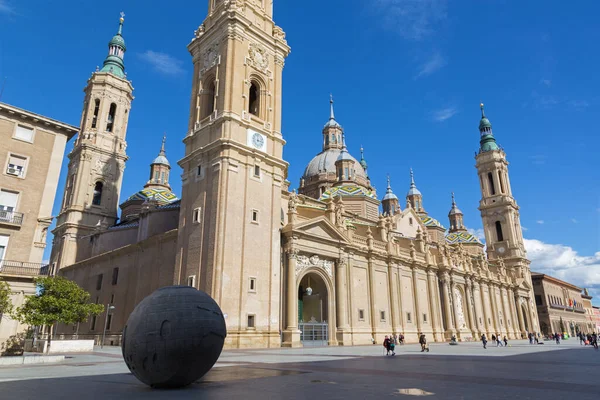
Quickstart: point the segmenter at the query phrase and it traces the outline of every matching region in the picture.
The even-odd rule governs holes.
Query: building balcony
[[[45,264],[24,262],[7,260],[0,260],[0,276],[32,277],[44,276],[48,276],[50,271],[50,266]]]
[[[0,210],[0,224],[6,224],[19,227],[23,224],[24,214],[22,213],[11,211]]]

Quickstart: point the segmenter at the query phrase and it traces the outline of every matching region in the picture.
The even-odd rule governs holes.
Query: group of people
[[[496,347],[507,347],[508,345],[508,340],[506,336],[505,336],[501,339],[500,335],[498,334],[492,334],[492,342],[496,342]],[[483,346],[484,349],[487,349],[487,345],[488,341],[486,335],[482,333],[481,339]]]
[[[529,341],[529,344],[539,344],[539,339],[540,335],[538,332],[537,336],[535,333],[529,333],[528,332],[527,337]]]
[[[581,345],[588,345],[592,346],[596,349],[598,349],[598,336],[596,333],[590,334],[586,334],[579,332],[577,336],[578,336]]]
[[[386,355],[390,355],[394,356],[395,354],[395,346],[399,344],[401,345],[404,344],[404,335],[400,334],[401,335],[386,335],[384,340],[383,345],[386,351]]]

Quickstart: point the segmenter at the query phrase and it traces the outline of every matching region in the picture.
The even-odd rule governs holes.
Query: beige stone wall
[[[113,314],[111,327],[107,334],[111,337],[120,335],[128,317],[138,303],[158,288],[172,285],[177,237],[177,230],[172,230],[160,235],[157,235],[138,243],[104,253],[61,270],[60,274],[66,278],[74,281],[91,294],[91,301],[106,305],[112,302],[115,307]],[[79,326],[79,338],[92,338],[102,334],[103,326],[106,315],[103,313],[97,317],[95,329],[91,329],[91,319]],[[77,331],[75,326],[59,326],[56,334],[72,335]],[[117,284],[112,285],[113,268],[119,268]],[[101,290],[97,289],[98,275],[103,275]]]
[[[26,297],[30,296],[35,294],[35,286],[31,279],[13,278],[4,276],[3,278],[9,285],[12,293],[10,297],[13,305],[15,309],[24,304]],[[22,324],[6,315],[2,315],[0,322],[0,343],[2,343],[11,336],[23,331],[28,327]]]

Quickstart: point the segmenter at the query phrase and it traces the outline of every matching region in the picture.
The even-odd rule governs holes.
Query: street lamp
[[[115,309],[115,306],[111,305],[110,306],[110,302],[106,307],[107,309],[105,318],[105,322],[103,332],[101,344],[101,349],[102,349],[104,344],[107,327],[108,318],[110,311]]]

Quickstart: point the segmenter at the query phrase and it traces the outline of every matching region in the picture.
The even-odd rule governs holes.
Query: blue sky
[[[456,1],[434,0],[306,0],[302,2],[275,0],[275,21],[285,29],[292,51],[284,70],[283,131],[286,140],[285,159],[290,162],[289,179],[296,188],[305,165],[320,151],[322,125],[327,121],[329,93],[335,96],[337,120],[345,127],[349,150],[358,158],[360,145],[364,146],[371,179],[381,195],[385,190],[386,173],[390,173],[394,192],[404,198],[412,166],[427,211],[446,225],[452,190],[469,227],[480,233],[481,222],[477,208],[480,196],[473,156],[478,147],[479,102],[484,102],[497,139],[507,152],[512,188],[520,207],[532,267],[580,285],[593,286],[600,297],[600,191],[597,118],[600,107],[600,56],[595,50],[600,39],[596,16],[600,13],[600,2],[582,0],[567,6],[559,0],[517,2],[502,0]],[[188,116],[192,66],[186,47],[207,12],[206,1],[173,0],[169,2],[128,1],[99,3],[63,0],[59,3],[40,0],[0,0],[0,76],[5,83],[2,101],[76,125],[80,119],[85,82],[107,53],[107,42],[117,30],[119,11],[126,11],[124,35],[127,42],[126,69],[136,91],[127,135],[129,159],[121,196],[128,196],[141,188],[148,177],[148,164],[158,152],[163,131],[167,133],[167,154],[173,166],[182,156]],[[56,203],[61,201],[65,172],[64,168]],[[180,182],[173,178],[174,191],[180,193]]]

